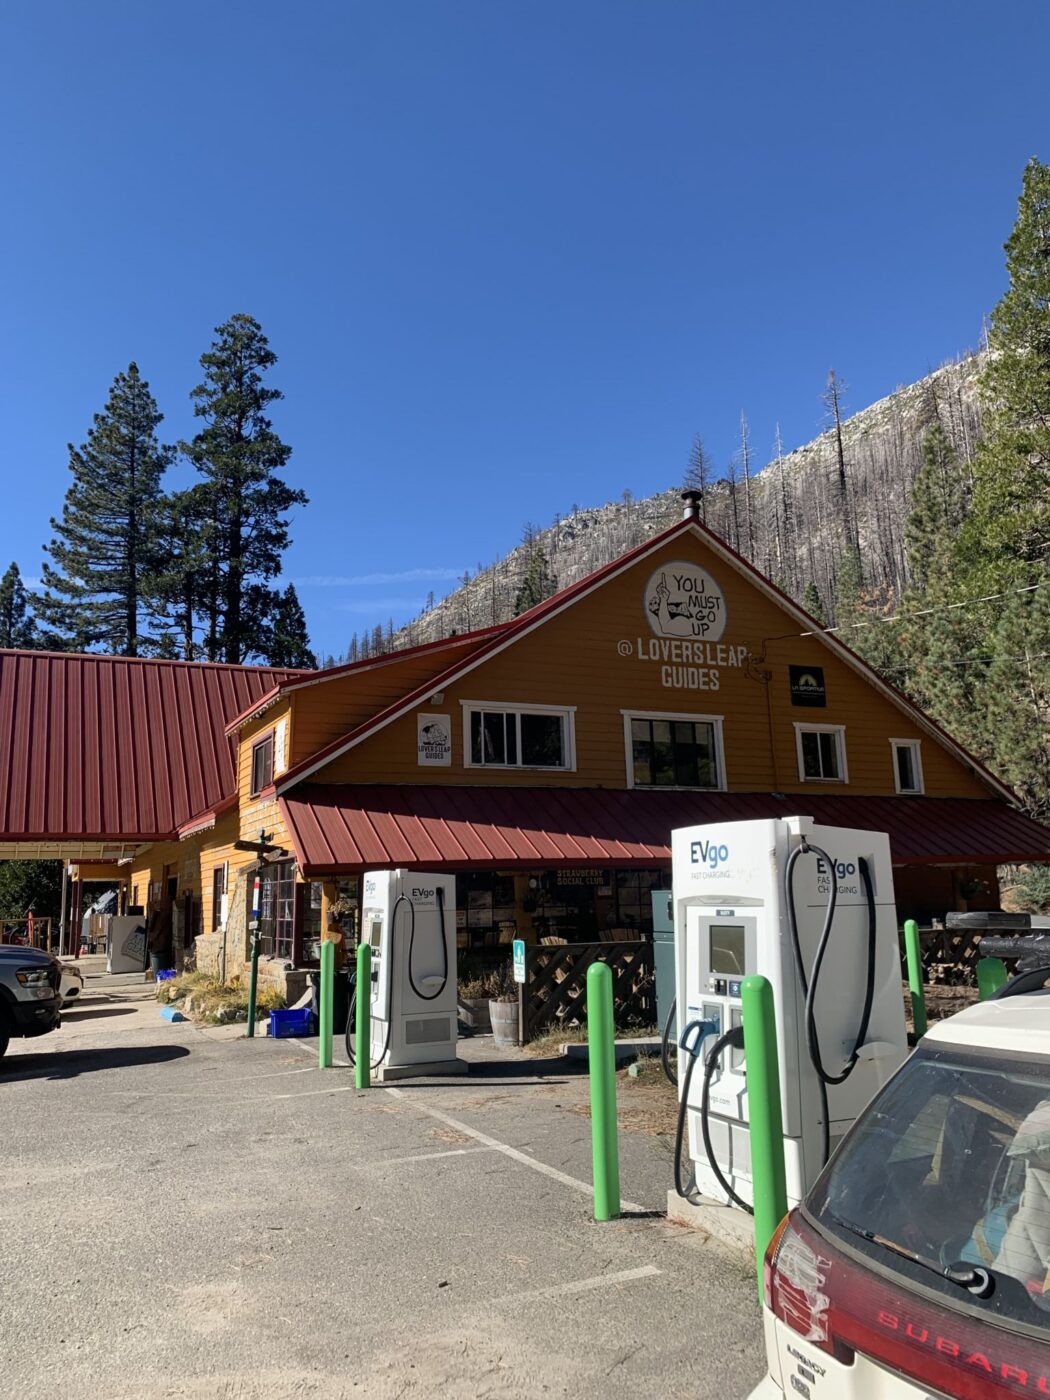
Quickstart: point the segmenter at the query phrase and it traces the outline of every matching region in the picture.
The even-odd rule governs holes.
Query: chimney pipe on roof
[[[700,493],[695,490],[689,489],[683,491],[681,497],[683,501],[683,519],[699,521],[700,517],[699,505],[700,501]]]

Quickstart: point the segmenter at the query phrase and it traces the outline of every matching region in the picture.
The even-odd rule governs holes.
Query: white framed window
[[[839,782],[844,783],[848,781],[846,759],[845,726],[837,725],[807,724],[795,722],[795,727],[799,777],[802,782]]]
[[[669,788],[725,790],[725,773],[722,716],[658,712],[622,711],[624,725],[626,775],[628,788]]]
[[[464,762],[466,767],[547,769],[575,770],[574,707],[531,705],[483,701],[462,701],[464,730]]]
[[[901,794],[922,794],[924,789],[921,755],[921,745],[919,740],[890,739],[896,793]]]

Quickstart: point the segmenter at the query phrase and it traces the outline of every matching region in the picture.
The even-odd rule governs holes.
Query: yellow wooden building
[[[108,758],[123,769],[116,792],[181,782],[185,792],[155,795],[155,812],[172,812],[172,827],[149,832],[115,803],[77,831],[53,798],[32,818],[11,799],[13,747],[30,730],[25,780],[54,785],[58,753],[27,707],[36,691],[13,674],[43,654],[0,653],[0,702],[8,800],[0,854],[35,846],[82,857],[78,875],[119,879],[129,907],[175,901],[180,948],[194,941],[198,966],[239,972],[247,954],[248,881],[260,876],[265,969],[297,990],[329,926],[353,935],[361,871],[400,865],[457,872],[458,937],[463,948],[495,948],[512,935],[581,940],[646,933],[651,927],[650,891],[668,882],[670,831],[691,822],[801,813],[832,824],[888,831],[891,838],[899,914],[921,918],[998,904],[997,865],[1050,858],[1050,834],[1017,811],[1010,792],[959,745],[701,524],[690,498],[681,522],[508,624],[314,674],[65,657],[65,666],[232,674],[199,687],[199,700],[163,716],[165,764],[151,766],[137,739],[134,695],[109,728],[120,740]],[[105,703],[95,700],[95,729],[79,727],[106,746]],[[84,758],[69,749],[69,717],[61,727],[66,771]]]

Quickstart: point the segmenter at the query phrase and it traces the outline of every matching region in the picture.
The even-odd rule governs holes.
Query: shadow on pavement
[[[101,1071],[128,1068],[140,1065],[160,1064],[187,1056],[190,1052],[186,1046],[168,1046],[152,1047],[127,1047],[56,1051],[46,1054],[27,1054],[0,1061],[0,1082],[33,1079],[63,1080]]]
[[[101,1017],[109,1017],[136,1014],[137,1007],[93,1007],[89,1009],[82,1002],[76,1002],[70,1007],[63,1010],[64,1022],[74,1026]]]

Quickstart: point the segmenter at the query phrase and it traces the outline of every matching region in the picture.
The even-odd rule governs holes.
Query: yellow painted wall
[[[798,636],[799,624],[752,583],[718,559],[696,535],[682,535],[487,661],[447,690],[442,705],[421,705],[420,710],[449,716],[453,742],[452,767],[419,767],[416,755],[416,713],[410,713],[313,775],[310,781],[337,783],[458,783],[626,787],[627,783],[623,711],[723,716],[727,788],[738,791],[803,791],[893,794],[895,790],[890,738],[920,738],[926,795],[988,797],[989,787],[818,639]],[[463,700],[575,706],[576,771],[569,772],[515,768],[474,768],[463,766]],[[720,643],[707,643],[690,664],[683,645],[653,635],[645,605],[647,583],[665,573],[673,580],[676,560],[699,565],[724,594],[726,625]],[[799,780],[794,723],[845,724],[848,783],[812,783]],[[827,691],[827,708],[801,708],[790,704],[789,664],[823,666]],[[737,664],[749,653],[767,657],[760,669],[770,672],[769,690],[747,665]],[[641,659],[639,651],[663,650],[662,659]]]
[[[341,677],[290,692],[294,710],[292,763],[299,763],[463,658],[481,645],[476,641],[450,639],[444,646],[400,657],[396,654],[378,659],[375,664]]]

